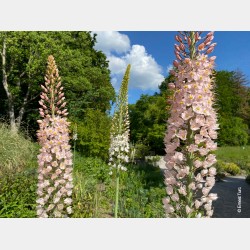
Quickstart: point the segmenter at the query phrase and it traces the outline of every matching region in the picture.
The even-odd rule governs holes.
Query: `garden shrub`
[[[241,171],[240,167],[236,164],[231,162],[229,163],[221,161],[217,161],[217,174],[220,174],[224,172],[225,174],[225,172],[231,175],[236,175],[241,173]]]
[[[31,218],[36,217],[36,205],[37,193],[36,195],[37,187],[37,175],[35,169],[30,169],[32,170],[27,170],[21,173],[6,172],[4,176],[1,176],[0,189],[0,217],[9,218]]]

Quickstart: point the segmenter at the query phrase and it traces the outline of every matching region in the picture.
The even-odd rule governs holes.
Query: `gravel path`
[[[218,199],[213,202],[214,208],[214,213],[213,218],[250,218],[250,185],[245,182],[245,176],[235,176],[233,177],[227,177],[223,179],[223,181],[216,182],[216,184],[210,192],[217,193]]]

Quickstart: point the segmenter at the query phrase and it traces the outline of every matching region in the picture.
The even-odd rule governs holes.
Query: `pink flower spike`
[[[176,51],[176,55],[182,58],[175,61],[176,70],[174,74],[175,79],[174,83],[176,91],[172,91],[171,101],[171,105],[167,125],[167,131],[164,140],[166,155],[164,159],[166,163],[165,181],[167,196],[164,206],[167,217],[189,217],[194,218],[207,217],[211,217],[213,213],[212,208],[212,201],[216,199],[215,195],[209,193],[215,182],[215,178],[216,170],[213,166],[216,162],[214,151],[218,145],[213,140],[217,138],[217,131],[218,127],[216,113],[213,106],[215,97],[213,92],[214,84],[212,79],[215,56],[210,58],[206,55],[212,52],[215,46],[215,43],[209,46],[213,38],[213,32],[209,33],[204,42],[197,44],[198,39],[200,40],[200,32],[180,32],[184,39],[189,45],[193,44],[195,48],[186,47],[186,57],[182,51],[181,45],[178,45],[181,51]],[[191,53],[190,49],[194,49],[195,53]],[[188,197],[192,197],[191,199],[187,200]],[[190,195],[192,192],[195,196]]]
[[[45,80],[45,86],[47,86],[48,97],[44,91],[41,95],[41,99],[46,99],[50,96],[52,96],[50,92],[53,92],[53,97],[49,103],[45,103],[40,99],[39,104],[43,107],[38,109],[43,119],[37,121],[39,125],[39,129],[37,133],[39,143],[41,147],[38,157],[38,162],[39,166],[38,171],[38,186],[37,213],[38,217],[68,217],[69,212],[68,211],[69,206],[62,205],[64,200],[68,201],[66,205],[70,204],[73,185],[72,183],[73,179],[68,173],[72,172],[72,154],[70,150],[69,139],[69,128],[68,130],[69,123],[65,118],[58,115],[59,112],[58,105],[60,105],[59,96],[63,99],[64,93],[59,94],[56,90],[61,84],[57,68],[53,56],[49,56]],[[64,109],[63,114],[66,115],[67,109]],[[41,87],[45,92],[45,87]],[[56,202],[59,206],[54,206]],[[44,112],[46,113],[46,117],[44,117]],[[62,104],[65,106],[66,102]]]

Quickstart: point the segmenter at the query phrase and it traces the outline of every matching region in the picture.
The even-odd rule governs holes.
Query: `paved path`
[[[210,192],[217,193],[218,199],[213,202],[214,208],[214,213],[213,218],[250,218],[250,185],[245,182],[245,176],[235,176],[233,177],[227,177],[223,179],[223,181],[216,182],[216,184]]]

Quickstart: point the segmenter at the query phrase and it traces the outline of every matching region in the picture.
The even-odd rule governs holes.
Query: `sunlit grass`
[[[232,162],[237,164],[242,169],[249,170],[250,168],[250,146],[229,146],[219,147],[216,153],[217,157],[217,159],[226,162]]]

